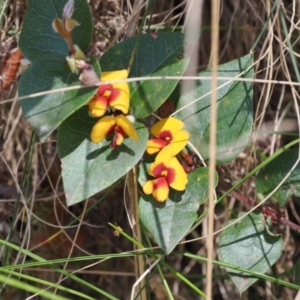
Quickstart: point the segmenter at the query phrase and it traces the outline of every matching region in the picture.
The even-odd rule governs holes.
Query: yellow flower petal
[[[151,134],[155,136],[155,137],[159,137],[159,134],[163,131],[169,131],[173,134],[177,132],[183,128],[184,127],[184,123],[180,120],[176,119],[172,117],[168,117],[168,118],[163,119],[158,122],[151,127]]]
[[[169,195],[169,187],[167,181],[164,179],[166,178],[160,178],[154,181],[156,181],[156,188],[154,189],[152,194],[156,201],[161,202],[163,202],[167,200]]]
[[[151,180],[148,181],[144,184],[143,189],[144,193],[148,195],[151,194],[152,194],[156,201],[161,202],[163,202],[167,200],[169,193],[169,187],[165,178],[157,178],[159,179]]]
[[[165,153],[161,154],[161,151],[156,157],[155,161],[149,166],[148,173],[150,175],[157,178],[164,176],[168,175],[167,174],[168,163],[172,157],[172,156],[168,155],[171,153]]]
[[[109,81],[116,80],[126,79],[128,76],[128,71],[125,69],[116,71],[102,72],[101,75],[101,81],[105,82]]]
[[[113,128],[116,124],[116,122],[115,118],[110,116],[107,116],[102,118],[93,126],[91,134],[91,138],[92,142],[97,143],[101,142],[107,135],[109,135]]]
[[[90,114],[94,117],[100,117],[104,115],[106,111],[108,105],[107,104],[107,99],[104,97],[98,97],[96,96],[90,101],[88,105],[89,105],[89,110]]]
[[[139,139],[137,134],[133,125],[124,115],[121,114],[115,117],[116,123],[128,136],[136,141]]]
[[[150,155],[158,152],[166,146],[166,142],[160,139],[150,139],[149,141],[148,139],[146,150],[147,153],[150,154]]]
[[[155,162],[158,163],[162,162],[166,164],[167,165],[170,159],[174,156],[173,153],[173,149],[170,147],[166,146],[159,152],[155,159]]]
[[[164,147],[161,151],[170,151],[172,157],[178,154],[187,144],[189,138],[189,134],[187,131],[181,130],[176,135],[175,133],[174,138],[171,143]],[[170,149],[172,150],[167,150]]]
[[[173,168],[175,171],[175,176],[173,182],[169,182],[169,185],[174,189],[179,191],[183,191],[185,189],[186,185],[188,182],[187,175],[184,170],[182,166],[177,159],[178,158],[173,157],[168,163],[168,167]]]
[[[110,101],[109,105],[114,108],[121,111],[125,114],[127,114],[129,110],[129,104],[130,100],[129,93],[129,88],[127,83],[125,81],[124,83],[114,84],[113,85],[113,91],[110,97],[111,100]],[[117,93],[117,97],[113,98],[115,93],[116,91]]]
[[[146,182],[143,187],[143,192],[148,195],[151,194],[152,194],[154,187],[154,180],[150,180]]]

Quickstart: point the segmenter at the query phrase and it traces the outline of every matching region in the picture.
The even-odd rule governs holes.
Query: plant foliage
[[[139,213],[142,223],[165,253],[169,255],[200,218],[198,212],[209,197],[208,167],[186,161],[182,152],[195,155],[204,162],[209,161],[210,126],[211,120],[211,79],[212,73],[210,69],[200,72],[193,88],[183,93],[180,79],[187,69],[190,58],[184,49],[190,49],[196,41],[184,46],[184,34],[177,32],[164,32],[142,34],[125,40],[111,47],[99,61],[84,54],[91,41],[93,29],[92,17],[86,1],[67,1],[55,0],[29,1],[19,44],[22,53],[31,61],[31,65],[21,77],[18,88],[22,110],[29,123],[43,143],[58,128],[58,151],[62,164],[62,176],[67,205],[78,203],[102,191],[123,178],[133,168],[138,168]],[[217,129],[216,136],[217,162],[221,164],[234,161],[247,145],[253,124],[253,55],[249,54],[218,66],[217,111]],[[258,279],[252,273],[265,274],[279,258],[282,250],[282,237],[271,233],[269,220],[262,214],[239,214],[238,219],[229,221],[220,238],[220,249],[221,259],[232,267],[225,268],[241,294]],[[299,195],[299,171],[298,150],[291,150],[284,153],[260,171],[256,179],[256,187],[260,195],[265,196],[276,188],[284,177],[288,177],[272,196],[280,205],[284,205],[288,198]],[[180,128],[162,127],[158,129],[149,125],[155,122],[153,115],[165,104],[172,104],[172,110],[166,120],[177,119]],[[176,134],[183,135],[181,126],[188,133],[193,149],[187,146],[187,140],[176,140]],[[122,78],[114,77],[118,70],[128,74],[129,84]],[[86,84],[82,76],[92,76],[93,84]],[[149,149],[149,136],[151,132],[153,143],[157,149]],[[77,63],[75,69],[71,67],[70,60]],[[218,175],[215,171],[215,187],[218,183]],[[182,149],[178,149],[176,142],[183,143]],[[181,182],[176,181],[178,174],[183,178]],[[248,273],[238,268],[249,269]],[[164,154],[165,160],[159,160]]]

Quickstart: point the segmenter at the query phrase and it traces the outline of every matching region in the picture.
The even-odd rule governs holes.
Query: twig
[[[285,214],[282,213],[275,210],[270,207],[261,206],[256,209],[258,210],[266,217],[271,217],[271,218],[273,222],[278,224],[280,223],[288,226],[292,229],[296,231],[300,232],[300,226],[296,224],[285,218]],[[241,201],[247,204],[252,207],[254,207],[257,205],[254,201],[247,198],[241,195],[235,191],[231,191],[230,194],[232,196],[240,201]]]

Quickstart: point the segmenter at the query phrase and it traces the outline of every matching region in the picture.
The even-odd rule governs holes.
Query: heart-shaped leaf
[[[253,91],[251,82],[234,81],[219,79],[218,84],[217,130],[217,140],[216,144],[217,150],[217,162],[222,163],[230,161],[237,157],[247,144],[252,128],[253,119],[252,98]],[[209,140],[211,116],[210,104],[211,98],[211,80],[202,80],[197,82],[196,89],[190,91],[184,95],[180,95],[179,86],[170,97],[170,100],[175,103],[177,109],[187,106],[186,108],[175,115],[184,121],[186,129],[189,131],[192,144],[196,147],[205,159],[209,158]],[[253,62],[252,54],[233,60],[218,67],[218,77],[228,77],[233,78],[249,68]],[[253,68],[243,74],[242,78],[253,78]],[[208,77],[212,76],[211,70],[207,70],[199,73],[199,76]],[[200,96],[202,98],[194,104],[189,104]]]
[[[251,213],[242,219],[237,223],[222,231],[220,238],[220,252],[222,261],[260,274],[265,274],[270,268],[279,258],[281,254],[283,242],[282,237],[278,235],[270,235],[266,227],[266,222],[263,215]],[[228,268],[226,268],[228,273],[241,294],[243,292],[257,280],[257,277],[252,276],[244,272]],[[229,225],[235,220],[230,220],[225,226]],[[239,218],[245,214],[239,214]]]
[[[183,34],[176,32],[162,32],[155,34],[146,34],[128,39],[116,45],[104,54],[100,62],[102,71],[107,71],[130,68],[130,72],[129,77],[133,77],[174,76],[181,76],[186,69],[189,59],[188,54],[183,55]],[[176,86],[179,80],[162,80],[137,81],[130,84],[131,90],[131,108],[134,115],[138,118],[144,118],[161,106],[169,96]]]
[[[297,162],[295,167],[291,173],[288,177],[280,187],[272,196],[281,206],[284,206],[285,202],[293,195],[300,197],[300,162],[297,163],[298,158],[299,154],[299,149],[292,149],[283,153],[277,157],[262,170],[258,174],[256,178],[256,186],[258,193],[262,195],[262,197],[266,196],[274,190],[280,183],[283,179],[292,169]]]
[[[64,62],[69,50],[66,41],[52,28],[52,23],[55,18],[63,18],[63,9],[67,1],[57,0],[28,0],[25,18],[22,25],[22,31],[20,36],[19,45],[21,52],[32,62],[39,60],[44,60],[45,62],[53,59],[63,61]],[[75,27],[72,32],[72,37],[73,43],[77,45],[83,51],[85,51],[91,42],[93,30],[92,16],[87,1],[74,1],[74,12],[71,18],[75,20],[81,25]],[[35,78],[39,76],[39,73],[35,74]]]
[[[156,201],[153,197],[144,195],[140,198],[139,205],[140,218],[144,225],[151,234],[160,247],[163,249],[166,254],[170,253],[187,233],[197,218],[197,212],[200,206],[208,197],[208,168],[199,168],[188,175],[188,183],[184,192],[180,192],[172,190],[166,202],[160,203]],[[142,186],[147,180],[146,170],[147,166],[143,163],[140,168],[139,181]],[[216,184],[217,182],[217,173],[216,175]]]
[[[96,87],[91,87],[64,91],[63,88],[80,85],[77,75],[71,73],[69,68],[65,64],[58,60],[44,61],[36,61],[21,77],[18,87],[19,96],[28,96],[28,98],[21,100],[20,103],[25,116],[34,130],[42,141],[43,141],[69,116],[75,111],[89,101],[95,93]],[[93,58],[92,63],[98,75],[100,72],[100,68],[97,61]],[[31,98],[31,94],[48,91],[50,93]],[[52,92],[57,89],[61,90],[57,92]]]
[[[59,155],[62,161],[62,176],[68,205],[72,205],[81,201],[103,190],[111,185],[123,176],[138,163],[144,153],[148,137],[148,131],[143,124],[139,123],[134,124],[140,141],[136,142],[129,138],[126,138],[121,146],[113,150],[109,147],[110,141],[105,141],[95,144],[90,140],[90,135],[93,125],[99,120],[89,116],[88,109],[86,105],[73,114],[66,120],[62,124],[59,129],[58,142]]]

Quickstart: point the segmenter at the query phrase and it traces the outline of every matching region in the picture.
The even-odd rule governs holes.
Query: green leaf
[[[299,149],[292,149],[283,153],[277,157],[262,170],[258,174],[256,178],[256,187],[258,192],[262,197],[266,196],[274,190],[280,183],[287,174],[291,171],[298,159],[299,153]],[[271,196],[282,206],[284,206],[285,202],[293,195],[300,197],[300,163],[298,162],[292,172],[276,192]]]
[[[172,189],[166,202],[162,203],[158,202],[151,196],[144,195],[140,198],[139,205],[139,211],[141,220],[144,225],[151,234],[160,247],[163,249],[166,254],[170,253],[187,233],[197,218],[197,213],[199,206],[207,200],[208,196],[208,168],[199,168],[188,175],[188,183],[185,191],[179,192]],[[140,168],[139,181],[142,186],[147,181],[146,172],[147,166],[143,163]],[[218,181],[216,172],[216,182]]]
[[[130,169],[136,165],[143,155],[145,150],[148,137],[148,131],[142,123],[136,123],[135,126],[139,139],[138,143],[127,137],[121,146],[113,150],[109,147],[110,141],[104,141],[96,144],[90,141],[90,133],[94,124],[99,120],[89,116],[87,105],[73,114],[66,120],[62,124],[59,129],[58,140],[58,145],[59,155],[62,161],[62,173],[64,188],[68,205],[72,205],[81,201],[103,190],[111,185],[127,173]]]
[[[266,222],[263,215],[251,213],[238,222],[222,231],[220,238],[220,254],[223,261],[231,264],[234,266],[244,268],[264,275],[279,258],[281,254],[283,242],[282,237],[278,235],[269,235],[266,226]],[[240,293],[244,292],[249,287],[258,279],[256,277],[247,275],[247,273],[235,269],[227,268],[227,271]],[[225,226],[229,225],[236,220],[230,220]],[[240,219],[245,214],[243,213],[238,215]]]
[[[216,144],[217,150],[217,162],[222,163],[230,161],[237,157],[247,144],[252,129],[253,117],[253,91],[251,82],[247,82],[224,80],[219,79],[218,82],[218,88],[217,127],[217,140]],[[197,82],[195,91],[191,89],[187,94],[180,95],[179,86],[171,96],[169,100],[174,101],[177,109],[187,106],[186,108],[175,115],[184,121],[186,129],[190,132],[190,142],[196,147],[205,159],[209,159],[209,140],[211,116],[210,103],[211,99],[211,80],[202,80]],[[233,78],[251,66],[253,59],[253,55],[246,55],[246,56],[233,60],[218,67],[218,77],[228,77]],[[253,78],[253,67],[240,77],[245,78]],[[212,76],[211,70],[207,70],[199,73],[199,76],[208,77]],[[201,100],[193,104],[188,104],[201,96]],[[179,102],[175,103],[178,98]]]
[[[95,92],[96,88],[90,88],[77,90],[57,92],[53,93],[52,90],[73,86],[80,85],[77,75],[72,74],[66,64],[65,56],[68,56],[69,52],[66,42],[52,27],[52,21],[56,18],[62,18],[63,9],[67,1],[55,0],[41,0],[37,1],[29,0],[21,34],[19,45],[22,52],[33,64],[21,77],[18,88],[19,96],[29,96],[26,99],[21,101],[21,106],[26,117],[36,133],[43,142],[61,123],[65,119],[81,106],[91,99]],[[75,1],[72,18],[81,24],[72,30],[72,39],[83,51],[88,47],[92,37],[93,26],[92,19],[88,3],[85,1]],[[49,91],[48,94],[32,98],[31,94]],[[100,73],[100,68],[96,61],[92,59],[92,63],[97,72]]]
[[[105,53],[101,59],[100,64],[103,71],[126,69],[130,68],[129,78],[139,77],[168,76],[179,76],[183,75],[189,61],[189,55],[183,56],[183,35],[178,32],[160,32],[156,35],[144,34],[136,37],[130,38],[116,45]],[[149,115],[161,106],[173,91],[179,80],[157,80],[137,81],[130,84],[131,92],[131,109],[137,118],[143,118]],[[132,55],[134,59],[131,66]]]
[[[45,62],[54,59],[58,59],[65,62],[65,58],[68,54],[69,50],[65,41],[52,27],[52,23],[55,18],[59,18],[62,19],[63,9],[67,1],[57,0],[41,0],[37,1],[33,0],[28,0],[25,18],[22,25],[22,31],[20,36],[19,45],[21,52],[32,62],[39,60],[45,60]],[[93,26],[91,13],[87,1],[80,1],[76,0],[74,6],[74,12],[71,19],[78,21],[80,25],[75,27],[72,32],[72,39],[74,44],[78,45],[81,50],[85,51],[91,42],[93,31]],[[40,74],[35,74],[36,78]]]
[[[75,111],[90,100],[95,93],[96,87],[91,87],[67,91],[53,92],[56,89],[60,89],[68,87],[81,85],[78,79],[78,75],[72,74],[67,66],[59,60],[36,61],[29,69],[27,69],[21,77],[18,87],[19,96],[29,96],[20,102],[23,112],[28,121],[42,142],[69,116]],[[98,75],[100,72],[100,68],[97,61],[93,58],[92,63]],[[47,91],[50,92],[41,96],[31,97],[31,94]]]

